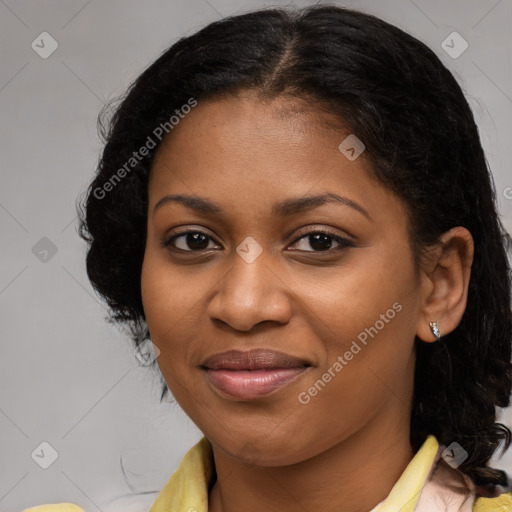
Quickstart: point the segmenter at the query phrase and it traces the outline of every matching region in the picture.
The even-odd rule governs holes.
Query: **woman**
[[[505,246],[507,238],[496,211],[492,182],[471,110],[458,83],[431,50],[413,37],[375,17],[347,9],[326,6],[293,11],[270,9],[224,19],[173,45],[134,82],[110,122],[98,171],[83,204],[81,235],[88,242],[87,271],[93,285],[111,307],[112,318],[130,328],[135,343],[151,338],[163,380],[162,400],[168,390],[205,436],[186,455],[150,510],[216,512],[269,510],[418,511],[512,511],[508,475],[487,465],[497,448],[511,445],[510,429],[496,422],[496,407],[507,407],[512,389],[510,276]],[[29,510],[61,510],[49,505]]]

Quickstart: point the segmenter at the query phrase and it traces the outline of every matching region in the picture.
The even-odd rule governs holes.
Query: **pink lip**
[[[220,369],[239,370],[280,369],[300,368],[306,366],[311,366],[307,360],[278,351],[260,348],[247,351],[231,350],[213,355],[204,360],[201,367],[216,370]]]
[[[252,370],[241,370],[215,369],[205,368],[210,383],[221,392],[231,398],[235,398],[245,400],[251,400],[266,396],[285,386],[300,376],[308,368],[305,366],[292,368],[275,368]]]

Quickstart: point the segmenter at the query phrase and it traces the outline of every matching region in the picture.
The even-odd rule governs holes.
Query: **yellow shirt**
[[[386,499],[369,512],[431,512],[451,510],[456,510],[476,512],[512,512],[512,493],[505,493],[495,498],[473,498],[460,503],[452,498],[459,498],[431,476],[440,474],[435,471],[442,449],[434,436],[429,436],[406,468]],[[183,458],[178,469],[174,472],[151,507],[150,512],[207,512],[208,500],[208,490],[213,472],[213,455],[211,445],[204,436],[200,441],[189,450]],[[22,512],[85,512],[79,506],[69,503],[39,505]]]

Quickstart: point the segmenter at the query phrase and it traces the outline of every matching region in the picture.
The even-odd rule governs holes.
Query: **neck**
[[[245,463],[231,457],[214,445],[213,450],[217,479],[210,492],[208,512],[259,512],[263,510],[285,510],[289,512],[303,512],[307,510],[336,510],[342,512],[368,512],[386,498],[414,455],[409,439],[409,411],[400,400],[392,397],[387,405],[360,430],[321,453],[296,464],[270,467]]]

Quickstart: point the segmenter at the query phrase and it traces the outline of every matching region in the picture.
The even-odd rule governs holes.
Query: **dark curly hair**
[[[411,421],[411,444],[416,450],[430,433],[446,446],[456,440],[470,455],[458,469],[479,486],[508,485],[506,473],[487,466],[502,442],[504,451],[511,445],[511,430],[496,421],[496,408],[509,406],[512,387],[511,341],[512,337],[511,278],[507,250],[510,239],[497,214],[495,191],[472,112],[456,79],[429,48],[409,34],[371,15],[335,6],[319,6],[302,9],[266,9],[222,19],[173,44],[131,84],[126,93],[103,109],[99,118],[100,135],[105,143],[96,175],[78,206],[80,236],[88,243],[87,272],[92,285],[109,305],[109,321],[127,327],[136,344],[149,335],[141,298],[140,277],[145,248],[148,174],[160,142],[154,128],[165,125],[170,133],[169,119],[188,103],[254,89],[263,99],[285,94],[307,100],[346,123],[364,143],[377,180],[405,201],[410,215],[410,242],[418,269],[426,247],[439,241],[440,235],[456,226],[465,226],[473,235],[475,250],[466,309],[459,326],[436,344],[415,340],[417,357]],[[134,154],[151,139],[153,143],[145,157],[134,160]],[[162,378],[162,401],[168,388]]]

